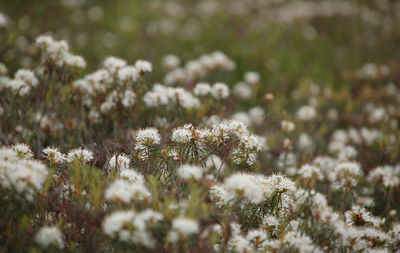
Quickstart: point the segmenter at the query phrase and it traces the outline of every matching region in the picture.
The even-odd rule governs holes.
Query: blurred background
[[[397,63],[399,56],[398,46],[400,38],[400,2],[385,0],[330,1],[268,0],[155,0],[149,1],[127,0],[104,1],[95,0],[53,0],[49,1],[31,0],[2,0],[0,4],[0,58],[0,62],[4,62],[12,72],[21,67],[32,68],[38,56],[32,45],[36,36],[47,33],[58,39],[67,39],[73,52],[84,56],[88,63],[89,70],[96,70],[104,58],[111,55],[123,58],[131,63],[140,58],[151,61],[154,66],[154,72],[151,78],[158,81],[162,79],[161,59],[168,54],[173,54],[179,57],[183,62],[217,50],[222,51],[237,63],[236,71],[224,77],[227,83],[241,78],[245,72],[251,70],[260,73],[263,84],[259,92],[261,97],[265,92],[288,94],[304,80],[308,80],[332,87],[340,87],[363,74],[381,71],[382,66],[391,70],[391,78],[396,77]],[[15,66],[16,62],[23,66]]]

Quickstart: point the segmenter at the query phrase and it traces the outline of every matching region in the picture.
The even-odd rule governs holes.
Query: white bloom
[[[197,221],[190,218],[184,217],[177,217],[179,218],[175,218],[172,222],[172,228],[168,235],[170,240],[175,243],[179,238],[180,237],[186,237],[191,235],[196,234],[199,232],[199,225]]]
[[[263,186],[259,182],[257,177],[249,174],[240,173],[236,173],[225,179],[223,187],[229,192],[237,196],[243,196],[251,202],[257,204],[261,203],[265,197],[263,190]]]
[[[87,163],[93,160],[93,153],[90,151],[86,149],[74,149],[69,151],[67,157],[67,161],[70,163],[74,161],[76,159],[84,163]]]
[[[195,179],[193,180],[198,180],[202,178],[203,174],[203,170],[201,167],[194,165],[184,164],[177,168],[177,173],[179,177],[180,178],[184,180]]]
[[[211,86],[207,83],[198,83],[193,90],[194,94],[197,96],[205,96],[212,92]]]
[[[112,183],[106,190],[105,195],[105,199],[109,201],[114,201],[118,202],[121,201],[125,203],[129,203],[134,200],[137,201],[149,200],[151,198],[151,194],[148,190],[145,185],[137,182],[131,182],[126,180],[118,179]]]
[[[13,148],[0,148],[0,185],[6,189],[11,188],[15,189],[18,193],[23,194],[28,201],[33,201],[34,193],[41,190],[48,174],[48,171],[46,166],[40,162],[32,159],[30,155],[24,155],[29,153],[30,149],[28,150],[25,146],[20,146],[15,149]]]
[[[106,58],[103,63],[104,67],[111,73],[116,74],[120,71],[119,70],[126,66],[126,64],[127,64],[125,60],[112,56],[110,56]]]
[[[396,186],[400,184],[400,180],[393,167],[391,166],[380,166],[370,171],[367,178],[367,181],[373,183],[377,184],[381,184],[385,187],[392,187]]]
[[[287,132],[291,132],[295,129],[295,125],[294,123],[289,121],[283,120],[281,123],[281,127],[283,131]]]
[[[249,110],[249,114],[250,118],[253,123],[253,124],[257,125],[261,125],[263,122],[265,118],[265,114],[264,110],[260,107],[254,107]]]
[[[347,146],[341,150],[338,154],[338,159],[341,161],[345,161],[355,159],[357,155],[357,150],[353,147],[351,146]]]
[[[235,84],[233,88],[233,94],[237,97],[241,98],[242,99],[248,99],[250,98],[252,94],[252,90],[250,86],[245,83],[241,82]]]
[[[69,54],[65,54],[64,59],[66,64],[72,67],[79,68],[86,68],[87,63],[86,63],[85,59],[81,56]]]
[[[225,98],[229,97],[229,89],[226,84],[222,83],[215,83],[212,88],[212,90],[211,92],[214,97],[219,100],[223,99],[227,99]]]
[[[136,61],[135,65],[136,69],[140,72],[138,73],[152,72],[152,64],[149,62],[145,60],[139,60],[137,61]]]
[[[323,179],[323,176],[320,169],[319,168],[308,164],[307,164],[302,165],[302,166],[298,172],[299,176],[303,178],[309,179],[314,178],[319,179]]]
[[[137,68],[133,66],[125,66],[118,71],[118,77],[121,81],[126,82],[136,82],[139,77],[139,72]]]
[[[132,106],[135,102],[136,98],[136,94],[131,90],[125,90],[121,103],[125,108],[128,108]]]
[[[309,121],[315,118],[316,114],[314,107],[306,105],[304,105],[298,109],[296,113],[296,117],[300,120],[305,121]]]
[[[122,171],[128,169],[129,169],[130,163],[130,159],[124,154],[116,154],[112,156],[109,161],[109,168],[110,168]]]
[[[172,70],[178,68],[180,64],[180,60],[177,56],[173,55],[166,55],[162,60],[162,65],[165,69],[170,70]]]
[[[303,133],[301,134],[300,134],[298,142],[298,147],[301,149],[306,149],[312,147],[313,143],[311,138],[308,134],[304,133]]]
[[[233,114],[232,117],[233,120],[243,122],[245,125],[250,126],[251,124],[251,120],[248,114],[244,112],[237,112]]]
[[[39,82],[33,71],[26,69],[19,69],[15,74],[15,78],[16,80],[20,80],[24,82],[30,86],[35,87],[39,84]]]
[[[145,145],[155,145],[160,144],[160,142],[161,138],[158,130],[154,128],[148,128],[146,129],[142,129],[137,132],[136,136],[136,140],[137,144],[136,143],[136,148],[140,148],[139,149]]]
[[[65,162],[67,159],[67,157],[63,154],[56,148],[50,147],[48,147],[42,150],[42,151],[44,154],[47,160],[48,160],[57,164],[59,164]]]
[[[260,75],[256,72],[247,72],[246,74],[245,72],[244,78],[245,82],[250,85],[255,85],[255,84],[259,83],[260,79]]]
[[[216,204],[216,206],[221,208],[222,207],[226,205],[229,205],[234,199],[236,195],[229,192],[222,186],[216,184],[211,186],[209,191],[211,200]]]
[[[136,182],[142,184],[146,183],[144,178],[143,175],[142,175],[136,171],[132,169],[125,169],[121,171],[120,176],[122,178],[132,182]]]
[[[126,241],[128,240],[130,235],[126,236],[127,232],[129,235],[129,232],[126,227],[128,226],[128,224],[132,222],[135,214],[134,211],[129,210],[127,211],[116,211],[106,217],[103,222],[102,227],[105,234],[111,237],[119,237],[120,240]]]
[[[184,144],[189,143],[193,137],[193,133],[191,129],[187,127],[180,127],[174,129],[171,136],[171,140],[177,143]]]
[[[64,248],[64,243],[63,236],[61,232],[57,227],[53,226],[43,226],[38,232],[35,236],[35,241],[39,243],[40,245],[44,247],[48,247],[51,245],[53,245],[61,249]]]
[[[27,159],[33,158],[33,153],[31,149],[28,145],[21,143],[17,144],[16,143],[13,147],[13,149],[17,152],[20,157]]]

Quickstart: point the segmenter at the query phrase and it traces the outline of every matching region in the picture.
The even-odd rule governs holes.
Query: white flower
[[[302,178],[310,179],[313,178],[319,179],[323,179],[323,176],[320,169],[319,168],[308,164],[304,164],[300,169],[298,172],[299,176]]]
[[[28,201],[32,201],[35,193],[41,190],[48,174],[48,171],[46,166],[40,162],[32,159],[30,155],[24,155],[29,154],[30,148],[29,150],[24,146],[17,146],[17,148],[0,148],[0,185],[6,189],[12,188],[25,197]]]
[[[256,72],[247,72],[246,74],[245,72],[244,78],[245,82],[250,85],[255,85],[255,84],[259,83],[260,79],[260,75]]]
[[[265,114],[264,110],[260,107],[254,107],[249,110],[249,114],[250,118],[253,123],[253,124],[257,125],[261,125],[263,122],[265,118]]]
[[[137,201],[149,200],[151,198],[151,194],[144,184],[136,182],[132,182],[122,179],[117,179],[106,189],[105,194],[105,199],[109,201],[113,201],[117,202],[121,201],[127,204],[134,200]]]
[[[152,64],[149,62],[145,60],[139,60],[137,61],[136,61],[135,65],[136,69],[140,72],[138,73],[152,72]]]
[[[310,121],[315,118],[316,114],[316,112],[314,108],[312,106],[304,105],[298,109],[296,113],[296,117],[300,120],[305,121]]]
[[[187,127],[180,127],[174,129],[171,136],[171,140],[177,143],[184,144],[189,143],[191,140],[193,136],[193,133],[191,129]]]
[[[103,63],[104,67],[111,73],[116,74],[120,71],[119,70],[126,66],[126,64],[127,64],[125,60],[112,56],[110,56],[106,58]]]
[[[180,60],[177,56],[173,55],[166,55],[162,60],[162,65],[165,69],[170,70],[172,70],[178,68],[180,64]]]
[[[229,240],[228,245],[229,252],[245,253],[250,252],[254,252],[253,248],[249,241],[247,239],[240,235],[235,235]]]
[[[50,147],[48,147],[42,150],[42,151],[46,158],[48,160],[57,164],[59,164],[65,162],[67,159],[67,157],[63,154],[56,148]]]
[[[252,94],[252,90],[250,86],[245,83],[241,82],[235,84],[233,88],[233,94],[237,97],[241,98],[242,99],[248,99],[250,98]]]
[[[384,219],[373,216],[370,212],[363,207],[359,206],[352,206],[351,210],[346,211],[345,214],[345,219],[347,224],[355,226],[367,226],[371,225],[377,227],[384,223]]]
[[[105,234],[111,237],[119,237],[119,239],[123,241],[127,241],[130,237],[130,233],[127,229],[128,224],[132,222],[135,214],[135,212],[131,210],[126,210],[128,211],[116,211],[106,217],[103,222],[102,227]],[[128,236],[126,236],[127,234],[128,232]]]
[[[354,186],[358,184],[358,180],[355,180],[358,178],[363,175],[363,173],[359,164],[355,162],[342,162],[335,166],[333,171],[330,175],[330,180],[332,181],[336,181],[336,184],[332,185],[336,190],[337,187],[337,189],[344,186]]]
[[[294,123],[289,121],[283,120],[281,123],[281,127],[283,131],[287,132],[291,132],[295,129],[295,125]]]
[[[40,245],[44,247],[48,247],[51,245],[53,245],[61,249],[64,248],[64,243],[63,236],[61,232],[57,227],[53,226],[43,226],[38,232],[35,236],[35,241],[39,243]]]
[[[346,161],[350,160],[355,159],[357,155],[357,151],[354,147],[350,146],[345,146],[338,154],[338,159],[341,161]]]
[[[173,242],[175,242],[180,239],[179,238],[183,237],[184,238],[194,234],[197,234],[199,231],[199,225],[197,221],[190,218],[184,217],[177,217],[179,218],[175,218],[172,222],[172,226],[171,230],[168,235],[169,240]]]
[[[179,177],[180,178],[184,180],[195,179],[193,180],[198,180],[202,178],[203,174],[203,169],[200,167],[195,165],[185,164],[177,168],[177,173]]]
[[[194,94],[197,96],[205,96],[212,92],[211,86],[207,83],[198,83],[193,90]]]
[[[132,106],[135,102],[136,98],[136,94],[131,90],[125,90],[121,103],[125,108],[128,108]]]
[[[20,157],[27,159],[33,158],[33,153],[29,146],[25,144],[21,143],[17,144],[16,143],[13,147],[13,149],[17,152]]]
[[[74,149],[69,151],[67,157],[67,161],[70,163],[77,159],[83,163],[87,163],[93,160],[93,153],[90,151],[86,149],[81,149]]]
[[[19,69],[15,74],[15,78],[16,80],[20,80],[24,82],[28,85],[34,87],[36,87],[39,83],[39,82],[33,71],[26,69]]]
[[[139,72],[137,68],[133,66],[128,66],[121,68],[118,72],[118,77],[121,81],[125,82],[126,81],[132,82],[136,82],[139,77]]]
[[[70,54],[66,54],[64,57],[66,58],[64,59],[66,64],[72,67],[79,68],[86,68],[87,63],[86,62],[82,56],[74,55]]]
[[[367,181],[373,183],[377,184],[381,184],[385,187],[392,187],[396,186],[400,184],[400,180],[393,167],[391,166],[380,166],[370,171],[367,178]]]
[[[230,192],[236,196],[242,196],[251,202],[257,204],[261,203],[265,199],[265,195],[263,191],[263,187],[257,177],[253,175],[241,173],[236,173],[226,178],[223,187],[229,192]]]
[[[129,169],[130,163],[130,159],[124,154],[116,154],[112,156],[109,161],[109,168],[110,168],[122,171],[128,169]]]
[[[120,176],[122,178],[132,182],[136,182],[142,184],[146,183],[144,178],[143,175],[142,175],[136,171],[132,169],[125,169],[121,171]]]
[[[229,89],[226,84],[222,83],[215,83],[212,88],[211,94],[215,97],[213,98],[219,99],[217,100],[226,99],[228,96],[229,98]]]
[[[148,128],[146,129],[142,129],[137,132],[136,137],[136,142],[137,142],[135,147],[136,149],[140,149],[148,145],[155,145],[160,144],[161,137],[160,136],[158,129],[152,128]]]
[[[311,137],[307,134],[305,133],[301,133],[298,140],[298,146],[300,149],[304,149],[311,148],[313,144]]]

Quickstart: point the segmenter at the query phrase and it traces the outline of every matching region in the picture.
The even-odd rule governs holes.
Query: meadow
[[[52,0],[46,1],[2,0],[0,8],[0,252],[230,252],[234,253],[271,252],[317,253],[322,252],[400,252],[400,2],[388,0],[136,0]]]

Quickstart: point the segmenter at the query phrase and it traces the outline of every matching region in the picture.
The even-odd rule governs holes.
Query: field
[[[0,252],[280,252],[316,253],[321,252],[400,252],[400,2],[388,0],[135,0],[53,0],[49,1],[1,0],[0,8]]]

